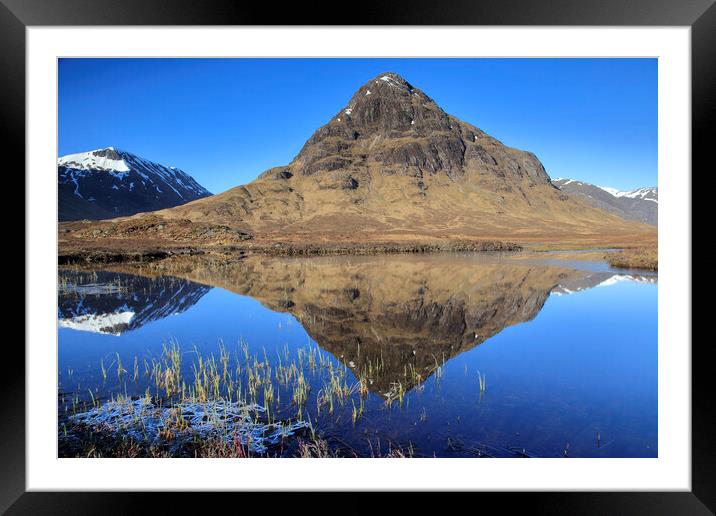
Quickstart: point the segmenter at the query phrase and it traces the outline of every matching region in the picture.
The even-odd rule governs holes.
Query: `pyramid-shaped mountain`
[[[99,230],[75,230],[77,238],[135,238],[143,231],[151,232],[152,238],[168,242],[190,233],[192,243],[228,244],[251,237],[254,241],[321,242],[423,241],[441,239],[508,239],[513,241],[589,239],[608,234],[611,242],[645,232],[655,236],[653,228],[621,219],[565,194],[553,185],[540,160],[532,153],[508,147],[474,126],[447,114],[426,94],[395,73],[382,73],[361,86],[344,106],[311,136],[290,164],[269,169],[251,183],[177,207],[104,223]],[[172,230],[172,226],[181,225],[186,231]]]

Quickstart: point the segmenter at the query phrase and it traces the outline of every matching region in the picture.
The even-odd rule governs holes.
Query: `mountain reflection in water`
[[[59,325],[64,328],[117,335],[189,309],[214,287],[256,299],[271,311],[291,313],[316,343],[355,372],[371,369],[369,390],[384,397],[395,382],[402,382],[409,389],[426,380],[438,365],[481,344],[508,327],[534,319],[551,294],[561,295],[622,281],[656,282],[656,276],[627,275],[475,257],[471,255],[394,255],[387,256],[302,258],[252,256],[240,259],[201,257],[178,257],[143,266],[141,270],[124,267],[95,272],[61,271],[59,281]],[[406,375],[406,369],[419,374]]]
[[[193,306],[212,288],[179,278],[162,276],[154,278],[122,273],[103,271],[92,272],[65,270],[61,270],[59,274],[58,289],[58,323],[59,327],[118,336],[124,333],[138,328],[150,322],[183,312]]]
[[[182,394],[195,388],[202,360],[221,371],[220,397],[261,405],[282,421],[309,422],[318,435],[342,449],[341,456],[371,456],[386,443],[414,450],[415,456],[432,456],[651,457],[658,456],[657,275],[611,269],[604,261],[562,260],[536,253],[508,255],[476,253],[306,257],[226,256],[180,256],[138,265],[114,264],[96,271],[69,267],[60,270],[58,282],[58,408],[60,415],[130,397],[135,404],[148,395],[157,408],[173,402],[161,364],[176,357],[176,384]]]

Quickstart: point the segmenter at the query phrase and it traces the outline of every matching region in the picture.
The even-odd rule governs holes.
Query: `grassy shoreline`
[[[522,246],[512,242],[492,241],[440,241],[421,243],[402,243],[396,242],[370,243],[321,244],[311,243],[301,244],[277,243],[247,246],[232,246],[207,248],[191,247],[164,249],[90,249],[60,250],[58,257],[58,264],[62,265],[88,263],[119,263],[155,261],[176,255],[230,254],[240,256],[250,254],[257,254],[271,256],[316,256],[339,255],[372,255],[387,254],[449,252],[517,252],[523,250]]]
[[[658,251],[656,246],[642,246],[630,248],[614,248],[606,250],[589,246],[581,248],[568,247],[564,249],[536,247],[526,247],[512,242],[490,241],[446,241],[429,243],[407,243],[353,244],[331,245],[309,244],[297,245],[281,243],[250,247],[185,248],[161,249],[81,249],[61,251],[58,255],[58,265],[68,265],[137,264],[161,261],[174,256],[200,256],[205,255],[228,256],[239,259],[252,255],[312,257],[323,256],[364,256],[368,255],[479,252],[509,252],[518,253],[526,258],[535,255],[567,260],[604,260],[612,267],[624,269],[641,269],[651,271],[658,271]]]

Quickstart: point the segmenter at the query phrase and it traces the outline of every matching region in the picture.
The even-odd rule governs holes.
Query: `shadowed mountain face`
[[[118,335],[136,329],[146,324],[187,310],[199,301],[211,288],[181,279],[173,277],[152,278],[112,272],[78,272],[63,270],[59,272],[58,285],[58,321],[59,327],[91,332]]]
[[[205,258],[197,259],[176,258],[154,264],[157,273],[173,275],[256,298],[269,309],[293,314],[319,346],[339,359],[357,375],[366,373],[372,391],[385,396],[398,382],[405,388],[412,388],[428,377],[445,361],[482,343],[507,327],[531,320],[538,314],[551,293],[565,294],[595,286],[614,277],[613,273],[598,273],[551,266],[514,264],[485,259],[480,262],[473,256],[431,256],[401,255],[397,256],[316,258],[308,259],[252,256],[238,261]]]
[[[60,221],[86,219],[106,219],[175,206],[207,196],[212,195],[184,171],[155,163],[125,151],[110,147],[92,151],[64,156],[58,159],[58,217]]]
[[[471,238],[519,239],[524,238],[557,239],[572,235],[608,234],[612,237],[646,232],[655,235],[653,229],[625,220],[592,207],[560,191],[552,183],[540,160],[532,153],[510,148],[477,128],[446,113],[428,95],[395,73],[384,73],[365,83],[327,123],[313,134],[290,164],[270,169],[249,184],[181,206],[97,226],[73,228],[68,237],[94,241],[141,237],[148,221],[167,227],[168,221],[221,226],[238,232],[223,231],[220,239],[194,239],[194,243],[229,244],[240,240],[245,233],[264,241],[338,242],[348,240],[355,242]],[[156,241],[174,242],[177,235],[151,232]]]

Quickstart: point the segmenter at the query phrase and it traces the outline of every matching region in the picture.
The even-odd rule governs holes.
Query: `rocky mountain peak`
[[[394,72],[380,74],[363,85],[352,97],[345,108],[336,114],[332,123],[345,125],[349,130],[353,130],[365,135],[379,134],[386,137],[396,137],[408,134],[423,134],[429,130],[449,130],[450,123],[448,115],[430,98],[423,92]]]
[[[291,165],[293,174],[312,175],[319,171],[347,170],[369,162],[393,165],[416,167],[432,172],[442,169],[461,169],[464,164],[464,137],[475,140],[480,131],[476,129],[462,134],[459,121],[449,116],[428,96],[396,73],[387,71],[376,76],[361,86],[342,109],[335,114],[328,123],[318,129],[306,143]]]
[[[105,148],[96,150],[91,152],[92,155],[99,157],[103,157],[113,159],[122,159],[121,152],[115,148],[110,146]]]
[[[392,72],[386,72],[376,76],[362,85],[355,93],[349,102],[349,105],[359,105],[363,106],[378,102],[388,103],[411,104],[411,96],[419,96],[422,92],[416,88],[402,77],[396,73]],[[423,99],[427,98],[423,92]]]
[[[445,174],[453,181],[465,176],[468,171],[480,171],[486,177],[496,177],[501,183],[508,175],[512,178],[506,181],[527,179],[531,183],[549,184],[549,178],[541,164],[534,155],[508,148],[475,127],[447,114],[425,93],[394,72],[386,72],[376,76],[361,86],[343,108],[313,134],[289,166],[279,170],[268,171],[267,175],[283,180],[295,176],[313,176],[320,173],[321,177],[335,176],[335,187],[355,191],[370,178],[366,175],[372,170],[384,175],[401,175],[415,178],[416,194],[425,196],[427,186],[426,177]]]

